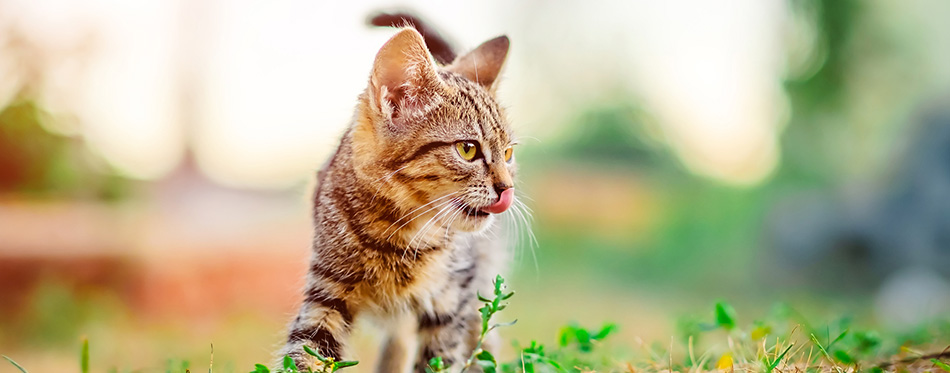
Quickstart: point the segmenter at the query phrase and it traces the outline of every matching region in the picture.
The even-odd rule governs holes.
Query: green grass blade
[[[208,372],[211,373],[213,373],[213,366],[214,350],[213,343],[211,343],[210,346],[211,351],[210,352],[210,357],[209,368]]]
[[[939,360],[934,358],[935,359],[930,359],[933,364],[946,372],[950,373],[950,365],[947,364]]]
[[[602,327],[596,335],[592,336],[592,339],[597,340],[601,340],[605,338],[612,333],[617,329],[617,325],[613,323],[608,323],[602,326]]]
[[[833,354],[835,359],[840,362],[847,365],[855,364],[856,360],[851,356],[851,354],[846,351],[842,350],[834,350]]]
[[[84,338],[83,340],[81,352],[81,373],[89,373],[89,346],[88,339]]]
[[[824,346],[818,341],[817,337],[813,334],[811,334],[810,337],[814,345],[816,345],[819,350],[824,356],[830,360],[833,360],[830,355],[826,350]]]
[[[296,364],[295,363],[292,358],[291,358],[287,355],[285,355],[282,362],[283,370],[287,372],[297,372]]]
[[[313,349],[306,345],[303,345],[303,348],[306,353],[311,355],[315,357],[320,361],[324,363],[328,363],[328,359]]]
[[[778,356],[773,362],[769,364],[768,368],[768,372],[772,372],[778,365],[794,345],[794,343],[792,343],[785,349],[783,353]]]
[[[841,340],[848,334],[849,330],[846,330],[839,335],[832,341],[828,344],[827,348],[830,349],[838,342]]]
[[[340,369],[357,365],[360,362],[356,361],[341,361],[336,363],[336,369]]]
[[[13,360],[7,356],[5,355],[0,355],[1,356],[8,361],[17,368],[23,373],[28,373],[26,369],[25,369]]]

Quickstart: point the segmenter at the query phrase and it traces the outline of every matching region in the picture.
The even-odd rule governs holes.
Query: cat
[[[460,371],[476,343],[482,326],[475,291],[489,295],[494,276],[503,271],[507,257],[504,241],[491,237],[501,230],[497,214],[521,212],[514,193],[516,166],[512,150],[516,142],[504,111],[496,100],[497,81],[509,51],[509,39],[503,35],[487,41],[468,53],[453,59],[445,65],[435,62],[423,36],[414,27],[403,27],[382,46],[375,58],[366,90],[359,96],[354,118],[342,137],[337,150],[317,174],[318,184],[314,192],[314,227],[313,250],[302,306],[290,326],[286,344],[279,355],[292,357],[299,370],[321,369],[321,363],[302,349],[304,345],[338,361],[348,356],[344,346],[356,317],[366,315],[381,321],[390,330],[377,371],[381,372],[423,371],[431,358],[440,356],[452,372]],[[428,41],[444,41],[437,34],[429,33]]]

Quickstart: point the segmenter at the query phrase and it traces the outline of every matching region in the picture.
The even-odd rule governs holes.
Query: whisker
[[[409,241],[407,241],[407,250],[411,247],[415,238],[419,236],[421,232],[425,229],[427,225],[439,217],[439,215],[443,213],[452,200],[450,199],[434,206],[429,209],[425,212],[412,219],[414,220],[428,212],[434,210],[438,209],[438,211],[424,223],[422,227],[420,227]],[[390,237],[396,233],[395,231]]]
[[[445,234],[443,238],[446,241],[448,241],[449,237],[450,230],[453,225],[458,218],[462,214],[463,210],[460,208],[456,208],[456,210],[454,214],[450,217],[450,221],[449,222],[445,227]]]
[[[537,239],[533,232],[532,226],[533,218],[533,213],[529,207],[525,203],[521,201],[515,200],[515,206],[518,206],[518,210],[529,236],[531,243],[530,241],[532,247],[537,247],[538,243]]]
[[[441,220],[442,220],[439,226],[440,228],[444,229],[443,243],[447,243],[449,239],[449,234],[454,222],[458,216],[460,209],[456,208],[456,206],[452,206],[449,211]]]
[[[530,214],[524,211],[527,207],[523,202],[515,200],[515,202],[512,206],[513,215],[517,215],[517,216],[523,224],[528,236],[528,249],[530,250],[535,268],[536,273],[539,273],[539,267],[535,249],[538,245],[537,241],[530,224]]]
[[[384,179],[388,179],[387,180],[400,171],[410,166],[412,164],[407,164],[407,165],[400,168],[372,182],[372,184],[378,183]],[[384,182],[377,187],[375,192],[371,200],[371,203],[375,201],[375,199],[381,190],[383,186],[387,183]]]
[[[518,228],[518,224],[514,217],[513,212],[504,216],[506,227],[507,238],[514,238],[513,242],[515,243],[514,248],[512,251],[512,259],[516,261],[521,261],[521,234]]]
[[[438,198],[434,199],[426,204],[422,205],[411,211],[404,216],[398,219],[388,226],[381,234],[385,234],[390,228],[404,219],[410,216],[415,212],[427,206],[436,202],[452,196],[459,193],[457,192],[452,192]],[[432,210],[432,208],[427,210],[414,217],[397,228],[387,239],[390,239],[397,232],[401,229],[407,224],[419,217]]]
[[[441,203],[439,206],[439,211],[435,214],[423,224],[408,243],[409,246],[412,246],[416,239],[423,235],[432,225],[433,222],[437,222],[445,212],[450,211],[449,207],[454,200],[455,199]]]
[[[436,206],[439,210],[438,212],[428,219],[424,225],[420,228],[406,244],[406,248],[403,253],[402,259],[405,259],[405,255],[412,249],[413,249],[413,245],[412,245],[415,240],[422,232],[428,224],[438,217],[439,214],[444,210],[445,206],[445,202]],[[416,256],[416,252],[414,252],[413,257],[414,259]]]
[[[463,209],[458,206],[454,206],[454,211],[451,215],[449,219],[448,223],[443,225],[445,229],[445,236],[444,234],[443,239],[447,244],[449,240],[449,232],[457,218],[460,216],[463,211]]]
[[[513,141],[513,144],[519,144],[521,139],[532,140],[538,142],[536,143],[541,143],[542,141],[536,137],[531,136],[519,135],[515,141]]]
[[[418,251],[418,247],[415,247],[414,242],[415,244],[416,239],[424,239],[424,236],[435,226],[432,223],[441,219],[441,216],[447,212],[451,212],[454,205],[450,203],[454,201],[454,199],[442,205],[443,207],[431,218],[419,229],[407,245],[407,250],[414,247],[414,254],[413,259],[415,259],[417,255]]]
[[[534,202],[535,200],[526,194],[524,193],[519,193],[519,191],[520,190],[516,189],[517,198],[514,200],[521,199],[526,199],[529,201]]]
[[[450,200],[439,204],[429,209],[428,212],[434,209],[438,209],[440,210],[430,218],[426,222],[413,236],[406,244],[406,248],[403,253],[402,259],[405,259],[405,255],[409,250],[413,248],[413,243],[417,237],[423,234],[423,231],[425,231],[427,225],[439,218],[440,214],[446,211],[452,200]],[[416,251],[419,249],[415,247]],[[419,217],[417,217],[412,220],[414,220]],[[418,215],[422,216],[423,214]]]

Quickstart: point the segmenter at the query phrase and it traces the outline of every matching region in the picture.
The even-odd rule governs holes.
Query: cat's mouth
[[[473,217],[485,217],[494,214],[499,214],[507,210],[513,204],[513,189],[510,188],[501,193],[497,201],[489,205],[481,207],[473,207],[460,201],[456,200],[458,206],[466,215]]]
[[[480,208],[473,207],[463,203],[459,202],[459,207],[463,213],[471,217],[486,217],[490,215],[490,213],[485,212]]]

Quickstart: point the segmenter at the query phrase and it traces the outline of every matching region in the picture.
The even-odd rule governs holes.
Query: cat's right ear
[[[413,28],[405,28],[392,37],[380,50],[376,56],[370,80],[369,93],[372,106],[386,119],[391,119],[391,123],[398,127],[408,118],[424,114],[441,97],[435,93],[441,88],[441,82],[438,77],[435,64],[428,51],[422,36]]]
[[[510,42],[507,36],[500,36],[485,42],[475,49],[468,53],[459,57],[445,69],[460,74],[469,80],[479,84],[487,89],[492,89],[500,73],[507,56],[509,49]]]

